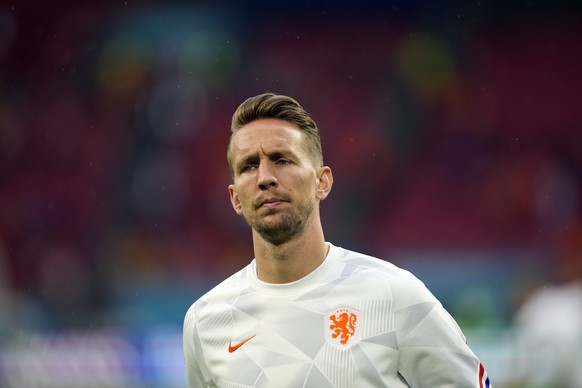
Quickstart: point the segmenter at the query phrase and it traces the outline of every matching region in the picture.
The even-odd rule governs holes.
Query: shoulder
[[[376,257],[342,248],[337,247],[338,253],[337,257],[339,261],[343,262],[347,268],[346,271],[361,272],[372,274],[376,274],[380,277],[388,280],[395,285],[400,284],[415,283],[419,281],[412,273],[386,260]]]
[[[247,266],[224,280],[205,293],[190,306],[185,315],[184,326],[187,326],[195,321],[199,321],[205,316],[212,313],[216,310],[217,306],[224,306],[224,303],[235,298],[248,287],[248,283],[245,274]]]
[[[338,248],[338,260],[345,264],[344,272],[356,274],[359,276],[364,276],[367,284],[374,284],[374,282],[378,282],[387,286],[397,308],[399,306],[405,306],[428,301],[435,301],[434,297],[426,287],[422,281],[409,271],[398,266],[388,261],[372,256],[342,248]]]

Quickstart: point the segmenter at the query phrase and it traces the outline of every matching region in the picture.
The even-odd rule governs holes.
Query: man
[[[250,98],[241,104],[233,115],[231,136],[227,157],[233,180],[228,188],[233,209],[251,225],[255,259],[243,269],[221,283],[193,304],[186,315],[184,325],[184,353],[189,387],[355,387],[489,387],[489,381],[480,362],[469,348],[457,324],[419,280],[409,273],[385,261],[343,249],[325,241],[318,206],[330,193],[333,181],[332,169],[324,165],[318,128],[306,111],[291,97],[267,93]]]

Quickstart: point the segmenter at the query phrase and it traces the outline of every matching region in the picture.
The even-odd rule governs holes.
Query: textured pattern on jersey
[[[479,375],[479,361],[465,344],[465,339],[454,321],[418,279],[387,262],[332,246],[324,263],[315,271],[299,281],[286,285],[268,285],[256,279],[254,262],[213,289],[191,307],[185,318],[184,349],[190,387],[213,386],[233,388],[252,387],[279,388],[376,387],[441,386],[476,387],[484,374]]]

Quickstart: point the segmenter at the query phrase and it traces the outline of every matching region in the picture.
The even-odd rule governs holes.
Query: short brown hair
[[[305,136],[305,143],[314,163],[319,167],[323,166],[323,155],[320,136],[317,125],[311,117],[295,99],[284,95],[279,95],[268,92],[247,99],[237,108],[232,117],[231,130],[232,133],[230,139],[227,152],[227,159],[232,176],[234,176],[233,164],[231,152],[232,141],[235,134],[244,126],[258,119],[267,119],[271,118],[283,120],[295,124]]]

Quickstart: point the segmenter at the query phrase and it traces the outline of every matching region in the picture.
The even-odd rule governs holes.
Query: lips
[[[259,208],[264,206],[265,207],[270,207],[275,206],[283,202],[285,202],[285,200],[280,198],[272,197],[273,198],[262,199],[264,200],[259,200],[256,207]]]

